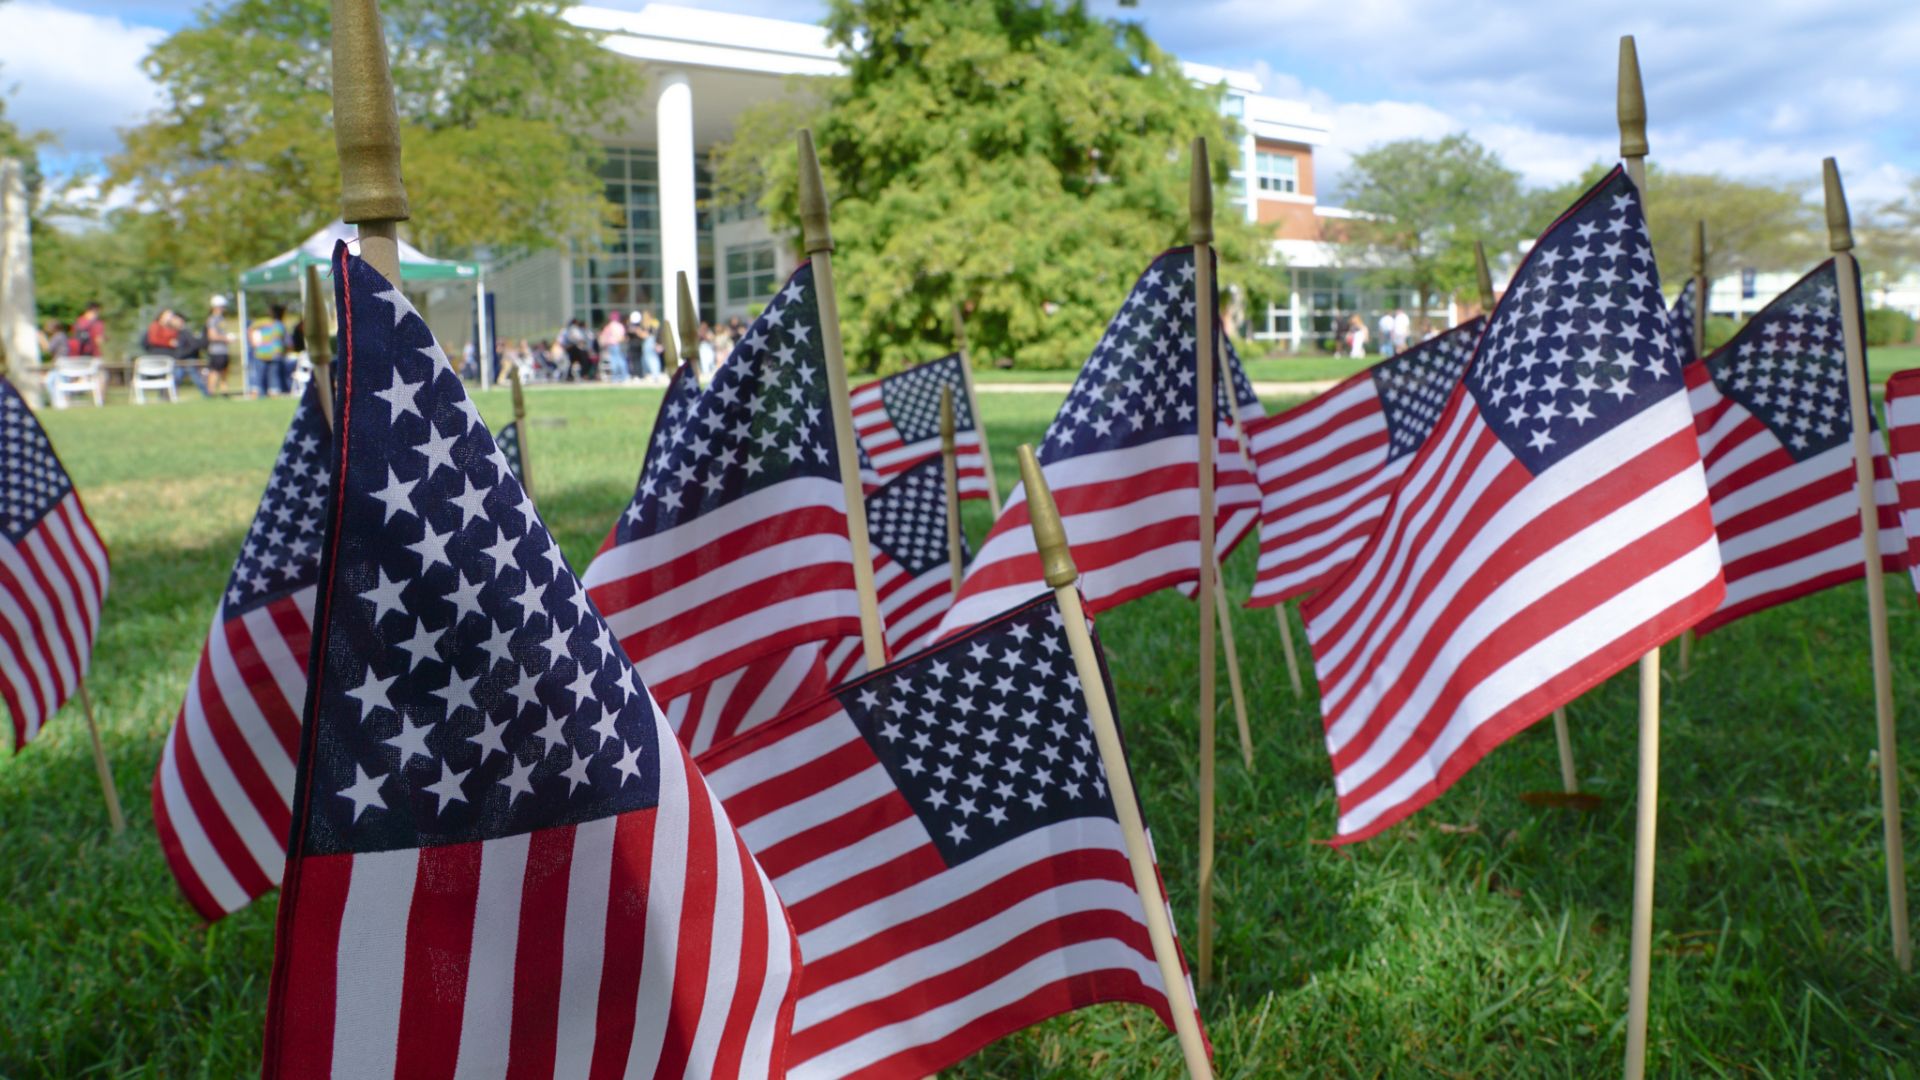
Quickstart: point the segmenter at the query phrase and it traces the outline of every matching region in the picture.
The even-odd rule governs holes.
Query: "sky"
[[[1335,180],[1353,153],[1385,140],[1466,132],[1496,150],[1533,185],[1557,184],[1618,153],[1614,87],[1618,35],[1635,33],[1649,99],[1651,159],[1670,168],[1776,181],[1814,183],[1822,156],[1838,156],[1853,203],[1865,206],[1900,195],[1920,169],[1920,3],[1915,0],[1626,0],[1605,5],[1513,0],[1148,0],[1123,9],[1113,0],[1090,0],[1096,11],[1141,21],[1155,41],[1182,58],[1256,73],[1270,95],[1307,101],[1331,123],[1331,142],[1315,153],[1322,177]],[[190,19],[195,4],[181,0],[0,0],[0,90],[15,123],[52,132],[58,141],[45,158],[54,173],[86,168],[119,147],[118,130],[136,122],[156,104],[156,92],[137,65],[151,45]],[[686,5],[787,19],[816,19],[826,10],[822,0],[682,0]],[[600,0],[602,6],[639,8],[640,0]]]

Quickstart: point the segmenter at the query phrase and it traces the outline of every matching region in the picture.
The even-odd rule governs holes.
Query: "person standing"
[[[1402,308],[1397,308],[1393,313],[1392,347],[1393,353],[1403,352],[1409,345],[1411,340],[1412,326],[1411,320],[1407,312]]]
[[[1362,359],[1366,358],[1369,333],[1366,323],[1359,314],[1350,314],[1348,334],[1349,358]]]
[[[204,324],[206,354],[206,386],[209,394],[224,394],[226,389],[226,374],[230,365],[232,337],[227,326],[227,298],[216,294],[208,300],[209,311]]]
[[[697,331],[699,368],[703,379],[710,382],[715,372],[717,352],[713,328],[704,321],[699,323]]]
[[[636,328],[643,374],[648,381],[652,381],[661,374],[662,365],[659,341],[660,325],[650,314],[635,310],[630,317]]]
[[[1383,312],[1378,321],[1378,348],[1380,356],[1384,358],[1392,356],[1394,351],[1393,340],[1394,318],[1392,311]]]
[[[630,373],[627,357],[628,331],[625,323],[617,310],[610,310],[598,335],[598,342],[605,371],[610,382],[623,383],[629,379]]]
[[[104,355],[107,332],[101,313],[101,303],[97,300],[92,300],[87,303],[81,316],[75,321],[69,334],[69,355],[77,357],[99,357]]]
[[[267,316],[256,320],[248,330],[248,345],[253,362],[254,384],[249,390],[248,397],[278,396],[289,388],[290,382],[286,368],[287,361],[288,331],[285,321],[285,304],[273,304]]]

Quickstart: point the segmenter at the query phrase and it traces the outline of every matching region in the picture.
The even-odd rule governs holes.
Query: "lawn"
[[[1243,769],[1222,700],[1217,983],[1201,1000],[1222,1076],[1617,1076],[1623,1051],[1635,766],[1634,684],[1630,675],[1606,684],[1570,708],[1582,784],[1605,799],[1592,815],[1530,808],[1517,795],[1558,784],[1550,724],[1517,736],[1411,821],[1357,847],[1327,848],[1335,806],[1314,703],[1287,689],[1273,615],[1242,611],[1236,622],[1251,698],[1257,764]],[[0,763],[0,1059],[0,1077],[234,1077],[256,1073],[275,907],[272,897],[209,928],[178,898],[153,835],[147,794],[155,763],[290,410],[287,402],[190,402],[176,407],[77,409],[46,420],[114,554],[114,577],[90,685],[131,824],[123,838],[109,836],[80,716],[70,707],[32,747]],[[1751,618],[1701,642],[1691,677],[1665,685],[1659,885],[1652,995],[1652,1075],[1920,1077],[1920,979],[1898,975],[1889,957],[1864,606],[1857,583]],[[1164,594],[1110,612],[1101,623],[1137,777],[1182,934],[1193,933],[1194,608]],[[543,512],[576,567],[583,567],[632,488],[656,391],[533,392],[531,443]],[[1175,1077],[1180,1059],[1173,1042],[1141,1008],[1108,1005],[1064,1016],[994,1046],[945,1074],[951,1077]],[[1920,612],[1903,578],[1889,583],[1909,808],[1920,802]],[[1040,436],[1058,396],[991,394],[982,401],[1002,483],[1011,485],[1014,444]],[[1226,568],[1233,593],[1245,596],[1254,565],[1245,549]],[[1907,860],[1920,868],[1920,820],[1909,822]],[[506,419],[504,393],[481,399],[495,425]],[[974,537],[986,527],[984,507],[968,505]]]

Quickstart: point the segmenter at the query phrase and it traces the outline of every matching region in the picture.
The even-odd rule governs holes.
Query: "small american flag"
[[[828,643],[815,640],[783,652],[766,654],[662,705],[669,726],[694,755],[816,699],[834,684],[828,665]]]
[[[1302,605],[1314,651],[1340,813],[1337,843],[1370,837],[1435,798],[1492,748],[1712,612],[1725,593],[1704,474],[1637,190],[1616,167],[1551,227],[1526,257],[1432,433],[1411,462],[1373,536],[1344,572]]]
[[[635,495],[583,577],[627,654],[663,700],[676,698],[762,656],[821,639],[857,636],[860,630],[845,501],[838,465],[811,264],[803,263],[765,307],[703,394],[689,377],[677,379],[664,402]]]
[[[10,381],[0,378],[0,692],[11,715],[15,750],[29,742],[77,688],[88,669],[109,576],[108,552],[43,429]]]
[[[170,867],[185,896],[203,917],[212,920],[234,911],[278,885],[283,871],[303,707],[306,697],[315,588],[319,578],[324,510],[332,477],[331,434],[310,386],[293,416],[259,506],[220,601],[184,701],[168,736],[151,791],[155,825]]]
[[[344,364],[336,462],[316,607],[317,642],[296,780],[294,819],[268,1006],[265,1077],[482,1075],[779,1076],[798,977],[797,945],[779,900],[618,647],[504,460],[444,354],[403,296],[342,244],[334,256]]]
[[[1179,248],[1160,255],[1141,276],[1080,374],[1037,453],[1064,521],[1090,608],[1097,613],[1157,590],[1197,580],[1199,568],[1197,382],[1193,249]],[[1023,489],[1016,485],[969,568],[960,593],[936,632],[937,638],[998,614],[1043,587],[1040,562],[1030,530]],[[1226,380],[1216,377],[1216,538],[1232,540],[1231,520],[1238,506],[1250,513],[1258,498],[1229,419]]]
[[[1486,323],[1477,317],[1370,367],[1309,401],[1246,428],[1262,499],[1260,558],[1249,606],[1272,606],[1309,591],[1341,571],[1361,549],[1384,514],[1390,496],[1417,451],[1424,445],[1457,385]]]
[[[1686,377],[1710,490],[1728,592],[1719,609],[1695,628],[1701,635],[1744,616],[1865,574],[1837,276],[1831,259],[1801,279],[1756,315],[1724,347],[1686,367]],[[1877,430],[1872,435],[1883,561],[1889,571],[1906,565],[1891,466]]]
[[[1151,1006],[1170,1025],[1171,1015],[1056,603],[1049,593],[937,647],[840,688],[834,695],[703,756],[698,763],[789,906],[805,963],[788,1062],[793,1077],[924,1077],[1012,1032],[1064,1011],[1107,1000]]]
[[[936,455],[898,474],[866,500],[875,571],[876,590],[888,648],[891,655],[903,656],[921,644],[951,605],[953,594],[942,458]],[[960,539],[963,565],[968,555],[964,533]]]
[[[1676,348],[1684,363],[1692,363],[1696,358],[1694,331],[1694,306],[1696,302],[1696,280],[1690,277],[1681,289],[1669,311],[1669,315]]]
[[[1920,369],[1910,369],[1891,375],[1886,386],[1887,425],[1893,471],[1896,478],[1900,520],[1905,543],[1906,563],[1916,591],[1920,593]],[[1882,552],[1897,549],[1889,545],[1888,538],[1882,534]]]
[[[940,404],[942,388],[951,389],[954,414],[958,487],[961,499],[986,499],[988,494],[980,430],[972,413],[964,359],[957,352],[852,389],[850,400],[855,431],[872,464],[877,478],[883,482],[930,458],[938,460],[940,453]]]
[[[524,480],[522,468],[522,451],[519,422],[514,420],[501,428],[495,437],[496,443],[515,480]]]

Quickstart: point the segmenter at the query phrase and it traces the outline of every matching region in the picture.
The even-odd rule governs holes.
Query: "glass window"
[[[778,252],[773,241],[755,243],[727,248],[725,263],[727,283],[726,292],[730,304],[758,303],[772,296],[781,283],[777,273]]]
[[[1298,160],[1291,155],[1261,150],[1256,152],[1256,177],[1258,189],[1263,192],[1294,193],[1298,191]]]
[[[659,242],[658,163],[653,150],[606,146],[600,173],[608,200],[618,211],[603,248],[575,249],[573,260],[575,291],[572,316],[593,322],[611,311],[651,310],[659,316],[671,290],[663,287]],[[712,216],[706,205],[710,198],[711,179],[703,160],[695,163],[696,230],[702,303],[709,316],[713,309]]]

